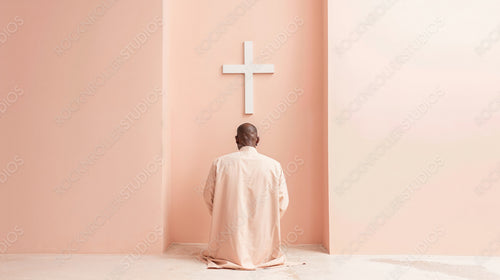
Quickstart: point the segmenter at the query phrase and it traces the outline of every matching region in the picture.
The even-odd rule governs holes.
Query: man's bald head
[[[257,129],[253,124],[249,123],[244,123],[237,127],[237,133],[236,137],[235,137],[238,148],[239,149],[244,146],[249,146],[256,147],[260,139],[259,140]]]

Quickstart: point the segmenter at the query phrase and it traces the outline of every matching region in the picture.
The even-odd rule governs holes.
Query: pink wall
[[[498,147],[500,118],[498,111],[498,61],[500,54],[498,42],[498,16],[494,13],[500,7],[496,1],[471,2],[463,1],[420,2],[416,1],[376,1],[368,5],[363,1],[329,1],[329,128],[331,235],[333,253],[348,254],[422,254],[499,255],[498,244],[500,229],[498,218],[500,189],[498,179],[500,151]]]
[[[160,252],[164,244],[162,234],[164,211],[161,168],[157,159],[161,160],[162,146],[162,100],[160,95],[162,86],[162,66],[161,1],[138,2],[129,0],[49,1],[3,1],[0,10],[0,122],[3,133],[0,144],[0,253],[38,252],[59,253],[100,252],[134,252],[138,247],[149,252]],[[140,180],[145,182],[137,185],[134,180]],[[135,188],[129,188],[129,183],[134,183]]]
[[[500,136],[496,131],[500,120],[496,73],[498,69],[498,4],[492,1],[480,5],[447,1],[437,4],[385,0],[369,5],[364,1],[328,1],[328,20],[324,1],[175,1],[139,3],[127,0],[32,3],[25,0],[4,4],[0,10],[0,125],[7,136],[0,139],[0,253],[38,252],[61,253],[110,252],[160,252],[171,242],[207,242],[210,218],[200,195],[210,162],[219,155],[237,150],[233,138],[237,125],[250,120],[260,128],[262,142],[258,150],[281,161],[287,175],[291,204],[282,224],[284,244],[322,243],[336,254],[438,254],[497,255],[500,226],[496,222],[500,150],[495,148]],[[244,40],[254,41],[254,56],[258,61],[275,64],[276,74],[255,76],[255,115],[243,116],[243,76],[221,74],[222,63],[242,64]],[[162,17],[166,27],[162,32],[158,24]],[[135,179],[145,182],[131,189]],[[169,98],[157,96],[164,88]]]
[[[170,233],[173,242],[207,242],[210,218],[202,198],[201,193],[211,161],[217,156],[237,150],[234,140],[235,130],[240,123],[251,122],[257,126],[261,135],[259,151],[280,161],[285,170],[290,196],[290,207],[282,222],[282,234],[285,244],[322,243],[324,236],[324,197],[326,193],[326,130],[323,58],[323,13],[321,1],[236,1],[222,0],[209,2],[189,0],[185,1],[168,1],[167,24],[169,31],[167,43],[167,88],[171,112],[172,152],[170,160],[172,164],[171,179],[172,195]],[[243,75],[221,75],[221,64],[243,64],[243,41],[254,41],[254,58],[262,63],[275,63],[275,75],[264,74],[254,75],[255,105],[255,115],[243,115]]]
[[[369,5],[364,1],[329,1],[327,11],[324,1],[175,1],[139,3],[130,0],[65,2],[55,0],[39,4],[22,0],[2,5],[0,14],[0,124],[6,136],[0,140],[0,253],[36,252],[65,254],[93,252],[128,252],[159,253],[171,242],[207,242],[210,218],[200,195],[210,162],[219,155],[237,150],[233,138],[237,124],[250,120],[260,128],[262,142],[258,150],[281,161],[287,175],[291,204],[282,224],[284,244],[323,243],[334,254],[428,254],[497,255],[500,226],[496,222],[500,150],[495,148],[500,139],[497,80],[499,54],[497,4],[493,1],[478,5],[448,1],[430,5],[416,2],[382,1]],[[243,76],[221,74],[222,63],[242,63],[244,40],[254,41],[254,56],[259,62],[276,64],[275,75],[255,75],[255,115],[243,115]],[[164,88],[169,98],[158,96]],[[167,28],[159,28],[161,18]]]

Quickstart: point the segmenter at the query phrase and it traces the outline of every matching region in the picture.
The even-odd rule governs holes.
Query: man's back
[[[204,199],[212,215],[212,220],[208,250],[203,254],[209,262],[209,267],[221,268],[254,269],[258,267],[263,267],[283,264],[285,259],[280,247],[280,219],[288,205],[288,194],[283,171],[279,162],[261,154],[253,146],[244,146],[237,152],[218,157],[212,164],[204,191]]]

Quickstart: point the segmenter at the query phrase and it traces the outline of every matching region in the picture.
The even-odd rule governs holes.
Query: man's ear
[[[236,144],[239,144],[238,141],[239,143],[238,136],[235,136],[235,140]]]
[[[260,139],[257,135],[256,144],[257,145],[259,143]]]

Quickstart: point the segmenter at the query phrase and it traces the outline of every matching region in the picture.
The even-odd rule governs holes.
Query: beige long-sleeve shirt
[[[284,264],[285,256],[281,250],[280,221],[288,206],[289,200],[287,188],[283,171],[279,162],[257,152],[256,148],[249,146],[244,146],[237,152],[222,156],[214,160],[210,169],[204,190],[204,198],[212,218],[208,249],[203,252],[202,256],[207,262],[209,268],[253,269]]]

